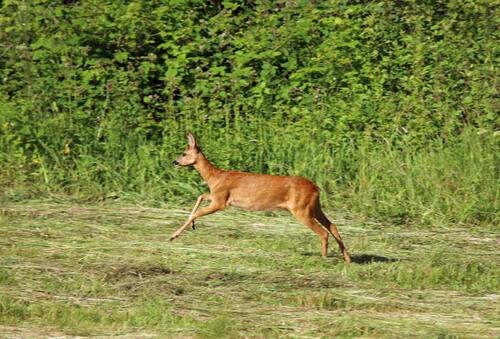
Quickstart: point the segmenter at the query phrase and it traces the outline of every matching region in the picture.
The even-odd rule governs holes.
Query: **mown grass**
[[[500,336],[499,321],[500,254],[497,231],[471,228],[420,228],[416,226],[396,226],[356,220],[332,213],[356,263],[344,265],[333,242],[328,259],[320,257],[320,242],[313,233],[284,213],[249,213],[231,209],[199,220],[196,231],[189,230],[174,243],[167,242],[171,232],[183,222],[190,206],[153,208],[119,204],[79,205],[66,202],[4,202],[0,210],[0,332],[20,337],[86,335],[140,337],[309,337],[496,337]]]

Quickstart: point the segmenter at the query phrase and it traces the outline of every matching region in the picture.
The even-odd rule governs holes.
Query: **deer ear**
[[[188,144],[190,147],[191,148],[197,148],[198,146],[195,138],[189,131],[187,135],[188,140]]]

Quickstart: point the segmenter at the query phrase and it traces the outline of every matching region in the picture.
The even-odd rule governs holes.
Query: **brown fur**
[[[227,171],[216,168],[207,160],[201,151],[193,135],[189,133],[188,138],[189,147],[173,162],[182,166],[194,166],[208,185],[211,194],[202,194],[198,199],[187,222],[170,236],[171,241],[178,237],[189,225],[193,224],[195,219],[222,210],[231,205],[249,210],[258,211],[278,209],[287,209],[301,222],[307,226],[320,236],[322,243],[322,255],[326,257],[328,244],[328,231],[332,234],[338,244],[346,262],[352,261],[343,243],[336,226],[330,222],[321,209],[319,201],[319,188],[312,182],[302,177],[296,176],[279,176],[248,173],[236,171]],[[203,200],[211,200],[210,205],[199,210],[198,208]]]

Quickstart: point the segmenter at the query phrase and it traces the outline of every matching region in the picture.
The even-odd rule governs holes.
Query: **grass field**
[[[121,204],[85,205],[67,202],[25,201],[1,203],[0,213],[0,332],[2,337],[86,336],[151,337],[321,337],[377,337],[492,338],[500,336],[500,267],[499,234],[493,230],[487,231],[460,226],[452,228],[420,228],[416,226],[392,226],[330,212],[356,262],[348,266],[342,261],[335,243],[331,241],[329,258],[320,257],[320,241],[312,232],[285,213],[249,213],[232,209],[200,219],[194,232],[191,228],[175,242],[169,244],[168,237],[188,216],[190,206],[166,206],[155,208]]]

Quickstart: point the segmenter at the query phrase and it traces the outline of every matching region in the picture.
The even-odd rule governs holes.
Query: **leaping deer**
[[[212,165],[203,154],[194,136],[188,132],[188,148],[175,160],[174,164],[184,166],[193,166],[200,174],[203,179],[209,186],[210,194],[203,194],[199,196],[191,213],[186,223],[173,233],[170,239],[172,241],[181,235],[184,230],[194,223],[195,219],[222,210],[231,205],[249,210],[258,211],[278,209],[287,209],[301,222],[310,228],[321,238],[322,248],[322,256],[327,257],[329,231],[338,243],[346,263],[352,262],[350,256],[341,238],[336,226],[330,222],[321,209],[319,195],[319,189],[314,183],[300,176],[280,176],[221,170]],[[204,199],[212,201],[208,206],[197,210]]]

